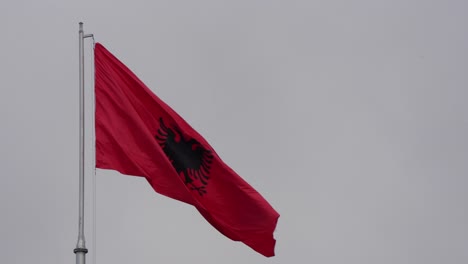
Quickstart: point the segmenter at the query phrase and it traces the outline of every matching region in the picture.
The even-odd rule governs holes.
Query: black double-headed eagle
[[[165,125],[162,118],[160,118],[160,126],[155,137],[158,143],[178,174],[183,173],[185,184],[192,190],[197,191],[200,196],[207,193],[206,186],[210,177],[210,170],[213,158],[213,155],[211,151],[206,149],[196,140],[192,138],[188,139],[185,139],[179,128],[175,126],[171,129]]]

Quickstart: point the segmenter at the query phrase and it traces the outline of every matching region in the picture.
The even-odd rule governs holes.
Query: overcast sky
[[[78,223],[78,22],[84,21],[85,33],[90,33],[139,76],[157,95],[171,106],[207,139],[223,160],[259,191],[281,215],[275,235],[277,242],[275,258],[266,258],[241,243],[228,240],[207,223],[193,207],[157,194],[143,178],[126,176],[113,171],[97,170],[96,263],[216,263],[425,264],[468,263],[468,21],[466,1],[355,0],[299,1],[158,1],[59,1],[5,0],[0,2],[0,167],[3,175],[0,190],[0,252],[3,263],[74,263]],[[88,264],[94,262],[92,192],[93,167],[91,158],[93,141],[90,125],[87,132],[86,240],[90,251],[87,255]],[[92,40],[86,39],[86,59],[87,119],[92,116]]]

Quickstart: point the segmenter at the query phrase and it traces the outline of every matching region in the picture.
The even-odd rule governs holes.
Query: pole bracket
[[[88,253],[88,249],[84,248],[75,248],[74,251],[75,254],[80,252],[84,252],[85,254]]]

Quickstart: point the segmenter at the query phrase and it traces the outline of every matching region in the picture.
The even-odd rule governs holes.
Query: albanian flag
[[[256,251],[268,257],[274,256],[275,239],[273,235],[279,215],[262,196],[229,167],[220,158],[206,140],[172,109],[154,94],[123,64],[98,42],[95,47],[95,98],[96,104],[95,121],[96,143],[96,168],[116,170],[123,174],[145,177],[156,192],[174,199],[193,205],[209,223],[230,239],[243,242]]]

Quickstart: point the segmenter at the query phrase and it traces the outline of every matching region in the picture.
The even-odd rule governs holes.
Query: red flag
[[[275,239],[273,235],[279,215],[262,196],[229,167],[223,162],[206,140],[172,109],[154,94],[131,71],[99,43],[95,47],[95,94],[96,106],[95,119],[96,141],[96,168],[116,170],[123,174],[145,177],[156,192],[192,205],[200,212],[207,221],[223,234],[233,240],[242,242],[267,257],[274,256]]]

